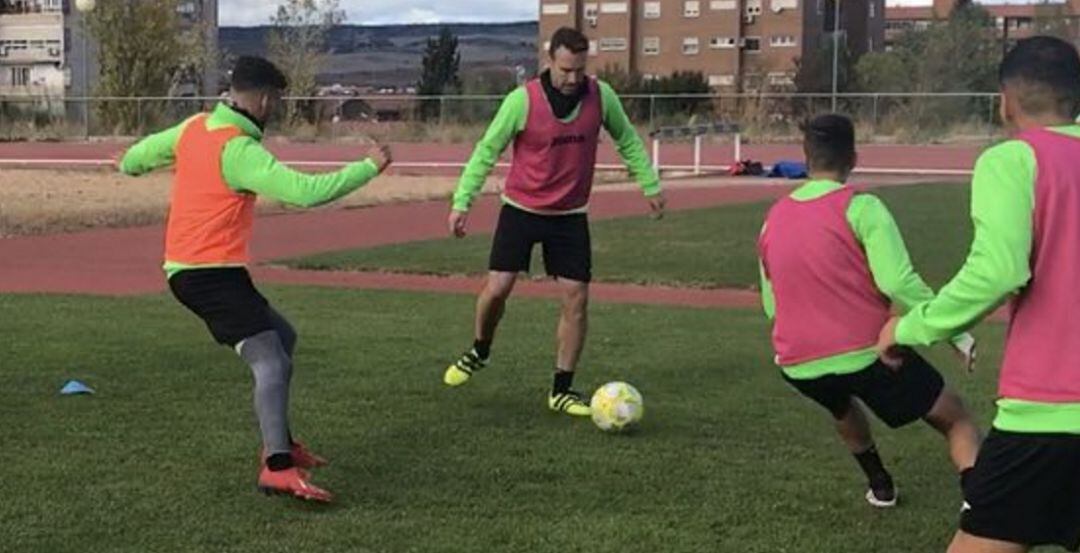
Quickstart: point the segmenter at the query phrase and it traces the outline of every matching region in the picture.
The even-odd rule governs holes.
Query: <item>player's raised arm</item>
[[[120,171],[128,176],[140,176],[154,170],[172,165],[176,158],[175,148],[184,129],[191,120],[190,118],[183,122],[166,130],[147,136],[135,144],[122,154],[117,164]]]
[[[299,207],[313,207],[332,202],[345,196],[364,186],[386,169],[393,160],[388,147],[377,145],[370,148],[361,160],[351,163],[342,169],[334,172],[318,174],[308,174],[294,170],[282,163],[258,141],[250,137],[240,137],[231,141],[226,147],[222,156],[222,167],[225,180],[234,190],[251,192]]]

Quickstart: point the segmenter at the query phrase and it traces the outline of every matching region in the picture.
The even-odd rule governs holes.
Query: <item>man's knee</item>
[[[489,275],[483,294],[490,300],[495,301],[504,302],[508,299],[512,292],[517,279],[517,275],[513,273],[508,273],[494,272]]]
[[[583,310],[587,307],[589,300],[589,283],[571,281],[562,281],[563,295],[563,305],[576,310]]]

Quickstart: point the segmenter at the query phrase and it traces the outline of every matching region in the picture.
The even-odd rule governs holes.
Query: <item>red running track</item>
[[[166,285],[160,268],[164,231],[160,226],[125,229],[103,229],[63,235],[20,237],[0,240],[0,293],[70,293],[112,295],[131,295],[162,292]],[[256,262],[328,251],[410,242],[446,236],[447,205],[443,202],[425,202],[360,209],[312,212],[261,217],[257,220],[253,248]],[[255,270],[258,277],[274,282],[390,289],[472,292],[479,285],[472,279],[443,280],[399,275],[314,274],[262,267]],[[727,291],[712,291],[603,285],[597,288],[597,300],[703,306],[749,305],[749,295]],[[687,209],[774,198],[789,190],[788,186],[738,185],[717,187],[675,188],[668,191],[671,209]],[[597,191],[591,215],[599,219],[644,214],[648,208],[637,191]],[[488,196],[479,202],[470,222],[471,232],[488,232],[493,228],[498,207],[497,199]],[[522,295],[551,296],[550,288],[539,282],[524,285]]]

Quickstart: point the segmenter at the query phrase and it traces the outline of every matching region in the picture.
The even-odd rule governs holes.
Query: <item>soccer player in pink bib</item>
[[[969,257],[957,275],[931,300],[920,304],[902,318],[893,320],[882,330],[879,349],[887,360],[893,345],[928,345],[974,325],[1011,298],[1011,312],[998,390],[997,415],[972,471],[964,478],[964,507],[950,553],[1021,553],[1041,545],[1059,545],[1074,552],[1080,549],[1080,262],[1080,127],[1075,122],[1080,106],[1080,56],[1071,44],[1051,37],[1036,37],[1020,41],[1007,55],[1000,66],[1001,117],[1014,133],[1013,138],[985,151],[976,163],[972,187],[972,217],[976,233]]]
[[[893,308],[905,310],[933,297],[933,292],[913,269],[898,227],[886,206],[874,195],[859,193],[844,183],[856,165],[855,134],[851,120],[839,115],[822,115],[805,125],[804,147],[811,179],[770,209],[759,241],[764,309],[773,322],[772,342],[784,379],[797,390],[829,411],[835,421],[836,429],[868,479],[867,502],[876,507],[893,507],[897,501],[897,487],[878,454],[862,404],[893,429],[922,419],[946,437],[954,466],[962,473],[974,464],[980,441],[979,432],[957,394],[947,389],[941,374],[924,359],[911,351],[900,368],[889,367],[878,359],[876,347],[878,333]],[[960,333],[953,343],[970,367],[975,346],[970,335]]]

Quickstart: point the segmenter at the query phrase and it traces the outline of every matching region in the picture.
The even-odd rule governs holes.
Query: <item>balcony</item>
[[[0,3],[0,15],[50,14],[51,13],[62,14],[63,10],[63,0],[12,0]]]
[[[53,63],[60,64],[63,60],[63,53],[61,47],[40,48],[18,49],[8,48],[0,46],[0,64],[30,64]]]
[[[0,12],[0,28],[5,28],[14,26],[23,27],[39,27],[50,26],[63,27],[63,12],[15,12],[7,11],[5,12]]]

